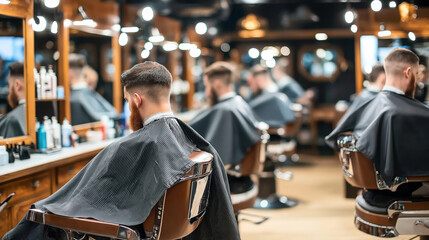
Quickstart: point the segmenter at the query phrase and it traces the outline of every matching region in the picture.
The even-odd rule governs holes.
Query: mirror
[[[338,48],[334,46],[326,44],[319,44],[317,45],[305,46],[300,49],[298,54],[299,60],[298,68],[301,74],[311,81],[326,82],[335,81],[338,76],[343,65],[345,63],[342,51]]]
[[[113,64],[112,37],[101,34],[89,33],[76,28],[70,28],[70,53],[74,53],[69,58],[69,67],[70,95],[71,117],[72,125],[76,125],[99,121],[103,115],[114,119],[118,117],[118,113],[113,106],[113,84],[115,69]],[[76,57],[84,60],[76,66]]]
[[[3,139],[27,135],[26,134],[26,86],[24,65],[25,55],[25,44],[23,34],[23,19],[0,15],[0,99],[0,138]]]

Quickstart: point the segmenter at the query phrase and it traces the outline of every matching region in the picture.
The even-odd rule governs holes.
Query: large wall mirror
[[[344,66],[345,62],[343,53],[341,49],[335,46],[327,44],[318,44],[312,45],[305,46],[300,49],[298,53],[298,69],[302,75],[306,77],[309,81],[324,82],[328,82],[335,81],[341,72],[341,68]]]

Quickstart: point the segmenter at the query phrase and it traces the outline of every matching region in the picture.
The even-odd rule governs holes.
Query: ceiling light
[[[122,32],[127,33],[135,33],[139,31],[139,28],[135,26],[131,26],[133,27],[122,27],[121,30]]]
[[[356,33],[358,29],[357,25],[356,24],[352,24],[354,25],[351,25],[350,30],[354,33]]]
[[[354,17],[354,12],[352,10],[348,10],[348,12],[347,10],[344,16],[346,22],[350,24],[351,23],[354,21],[355,15]]]
[[[255,59],[259,57],[259,50],[255,48],[250,48],[248,52],[248,54],[251,58]]]
[[[289,56],[291,52],[289,48],[290,47],[284,46],[280,49],[281,54],[284,56]]]
[[[118,40],[120,46],[125,46],[128,42],[128,35],[125,33],[121,33]]]
[[[268,68],[274,68],[276,64],[276,63],[275,59],[272,58],[268,60],[267,59],[265,63]]]
[[[42,16],[37,16],[38,20],[39,20],[39,24],[36,24],[36,23],[33,18],[31,19],[30,20],[30,24],[32,25],[32,29],[36,32],[41,32],[45,30],[47,25],[47,23],[46,19]]]
[[[153,49],[153,43],[151,42],[147,42],[144,44],[144,48],[150,51],[151,50]]]
[[[315,39],[319,41],[324,41],[328,39],[328,37],[326,33],[318,33],[315,35]]]
[[[206,33],[207,31],[207,26],[204,22],[200,22],[196,24],[195,29],[196,33],[200,35],[202,35]]]
[[[389,7],[392,8],[396,8],[397,5],[395,1],[390,1],[389,3]]]
[[[154,16],[154,12],[152,8],[150,7],[146,7],[142,9],[141,13],[143,20],[147,21],[151,21],[152,20]]]
[[[55,8],[59,5],[60,1],[61,0],[44,0],[44,3],[47,8]]]
[[[274,55],[273,51],[270,49],[266,49],[261,52],[261,57],[262,59],[268,61],[266,60],[273,59]]]
[[[178,48],[178,44],[176,42],[168,41],[164,43],[163,48],[166,51],[173,51],[177,49]]]
[[[152,28],[152,36],[149,37],[149,41],[153,43],[158,43],[164,41],[164,36],[162,36],[157,28]]]
[[[218,29],[215,27],[212,27],[208,28],[208,34],[212,36],[216,35],[218,33]]]
[[[224,52],[229,52],[230,50],[230,45],[227,43],[222,43],[220,47],[221,51]]]
[[[58,33],[58,23],[55,21],[54,20],[51,26],[51,33],[56,34]]]
[[[143,49],[141,53],[141,57],[144,59],[148,58],[150,54],[150,51],[146,49]]]
[[[376,12],[380,11],[382,8],[382,2],[379,0],[373,0],[371,3],[371,9]]]
[[[381,30],[383,31],[379,31],[378,34],[379,37],[387,37],[391,35],[391,31],[387,30]]]
[[[258,18],[255,14],[248,14],[241,22],[242,29],[243,28],[247,30],[255,30],[260,28],[261,26],[261,24]]]
[[[73,21],[73,25],[78,26],[82,26],[93,27],[93,28],[97,26],[97,24],[94,20],[90,19],[82,19],[84,20],[77,21]]]
[[[415,41],[416,39],[416,37],[414,33],[413,32],[409,32],[408,35],[408,36],[411,41]]]
[[[193,48],[195,49],[191,49],[189,53],[191,57],[196,58],[200,56],[201,54],[201,50],[198,48]]]
[[[10,4],[10,0],[0,0],[0,4]]]
[[[184,51],[189,50],[196,48],[197,48],[197,45],[192,43],[186,42],[181,43],[179,45],[179,49]]]

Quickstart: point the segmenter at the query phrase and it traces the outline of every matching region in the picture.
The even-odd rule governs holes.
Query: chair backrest
[[[266,145],[263,140],[260,140],[260,141],[253,145],[247,153],[246,155],[241,162],[240,167],[240,175],[243,176],[247,176],[260,173],[263,169],[263,167],[265,160],[265,149],[266,149],[265,145]]]
[[[278,135],[284,137],[295,137],[302,126],[303,120],[302,106],[298,104],[295,104],[293,108],[295,117],[294,121],[287,124],[283,127],[279,128],[270,128],[268,129],[268,133],[274,135]]]
[[[153,208],[149,216],[143,224],[144,230],[157,239],[165,240],[180,239],[192,233],[198,226],[202,220],[208,203],[211,174],[212,170],[213,156],[209,153],[202,151],[190,153],[189,158],[196,163],[177,183],[167,190],[167,191],[157,204]]]

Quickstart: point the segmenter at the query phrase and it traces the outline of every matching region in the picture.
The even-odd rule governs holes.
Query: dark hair
[[[375,82],[379,76],[380,74],[384,74],[385,73],[384,66],[380,63],[378,63],[372,67],[372,71],[371,72],[368,76],[368,81],[371,82]]]
[[[164,89],[168,89],[169,91],[172,81],[172,77],[169,71],[162,65],[156,62],[150,61],[144,61],[146,62],[137,64],[130,69],[121,74],[121,82],[123,87],[128,91],[132,89],[139,88],[144,91],[146,95],[154,100],[158,101],[159,90],[158,92],[153,88]]]
[[[218,79],[222,81],[225,85],[231,85],[233,82],[232,76],[233,72],[231,68],[229,63],[221,61],[217,62],[216,62],[211,65],[205,70],[204,75],[210,80],[208,81],[213,81],[214,79]]]
[[[253,77],[257,77],[255,76],[260,75],[262,74],[267,75],[269,72],[267,68],[262,66],[262,65],[257,64],[259,65],[257,65],[253,66],[250,70],[250,75],[251,73]]]
[[[398,48],[394,49],[386,56],[384,65],[386,73],[394,75],[400,75],[401,73],[404,69],[398,68],[397,65],[391,65],[391,63],[398,63],[405,64],[409,66],[416,65],[418,65],[419,61],[419,59],[417,55],[411,51],[407,49],[403,48]]]
[[[10,76],[17,77],[24,77],[24,67],[23,62],[13,62],[8,66],[9,70]]]
[[[85,57],[81,54],[71,53],[69,55],[69,68],[74,69],[83,69],[87,64]]]

